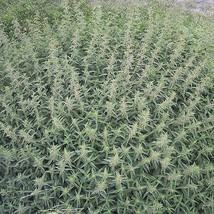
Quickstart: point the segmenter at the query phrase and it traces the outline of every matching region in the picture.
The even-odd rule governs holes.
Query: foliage
[[[0,18],[0,22],[2,25],[4,29],[4,31],[10,35],[13,35],[13,31],[12,24],[14,20],[17,20],[22,28],[26,28],[28,27],[28,23],[32,21],[36,15],[39,10],[40,15],[40,19],[42,19],[46,18],[49,23],[53,25],[53,24],[59,20],[61,20],[63,12],[61,9],[61,1],[59,0],[39,0],[35,1],[27,0],[0,0]],[[69,0],[69,3],[70,7],[73,3],[73,0]]]
[[[35,17],[27,23],[25,32],[22,25],[16,20],[11,21],[11,30],[5,30],[4,25],[0,32],[0,189],[0,213],[16,213],[20,214],[33,213],[128,213],[156,213],[201,213],[210,214],[214,212],[214,130],[213,60],[213,48],[210,44],[213,39],[212,29],[200,24],[206,22],[193,16],[190,24],[184,14],[174,10],[168,11],[156,4],[129,4],[118,2],[102,4],[91,4],[75,3],[71,6],[66,0],[60,6],[60,20],[51,24],[40,11],[35,13]]]

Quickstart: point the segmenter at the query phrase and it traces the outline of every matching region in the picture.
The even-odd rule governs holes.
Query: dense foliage
[[[191,22],[182,14],[174,10],[168,11],[156,4],[124,4],[117,2],[101,5],[95,3],[85,6],[81,3],[74,3],[71,8],[65,1],[60,6],[60,21],[51,23],[37,11],[33,20],[22,25],[16,20],[11,21],[9,29],[2,26],[0,33],[0,183],[0,213],[30,214],[35,213],[101,213],[135,214],[199,213],[214,214],[214,97],[213,48],[211,44],[214,29],[199,24],[202,20],[196,17],[191,17]]]

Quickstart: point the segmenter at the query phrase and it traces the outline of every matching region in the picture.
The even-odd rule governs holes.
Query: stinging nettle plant
[[[34,19],[27,22],[24,30],[21,23],[14,19],[10,34],[5,27],[0,27],[0,213],[50,213],[101,213],[140,213],[166,213],[201,213],[210,214],[214,212],[214,153],[213,142],[214,116],[214,97],[213,47],[211,43],[214,38],[207,27],[209,22],[194,15],[185,15],[171,7],[171,11],[157,1],[148,1],[146,5],[140,1],[130,2],[122,1],[94,2],[65,0],[57,6],[61,17],[51,22],[37,11]]]

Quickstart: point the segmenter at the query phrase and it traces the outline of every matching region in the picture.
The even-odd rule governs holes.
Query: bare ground
[[[207,14],[214,14],[214,0],[174,0],[175,3],[181,6],[183,6],[192,11],[199,12]]]

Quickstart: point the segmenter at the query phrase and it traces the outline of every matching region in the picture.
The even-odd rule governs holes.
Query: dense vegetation
[[[16,12],[12,9],[19,5],[1,0],[3,7],[2,11],[14,11],[1,14],[0,50],[0,213],[32,214],[37,213],[69,213],[162,214],[197,214],[201,213],[210,214],[214,213],[214,93],[214,78],[213,63],[214,49],[212,45],[214,28],[211,20],[190,14],[186,15],[174,9],[169,10],[156,2],[145,4],[113,2],[105,4],[63,1],[56,6],[41,1],[41,6],[26,0],[21,3],[32,6],[32,13]],[[27,6],[22,9],[29,11]]]

